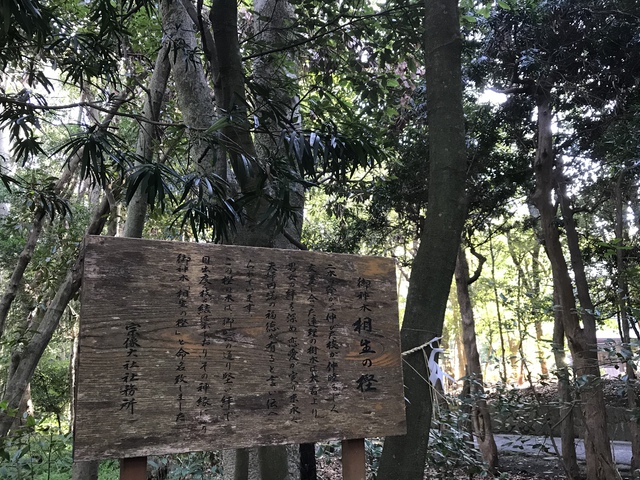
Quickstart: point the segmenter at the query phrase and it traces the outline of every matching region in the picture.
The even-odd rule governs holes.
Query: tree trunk
[[[418,347],[441,335],[445,312],[462,231],[467,211],[467,200],[465,192],[467,165],[462,97],[461,60],[461,41],[457,0],[425,0],[426,9],[425,28],[426,73],[429,144],[429,192],[427,213],[419,247],[412,267],[405,314],[401,332],[402,351]],[[423,480],[427,446],[432,413],[431,386],[424,380],[428,374],[422,350],[404,357],[403,368],[408,426],[406,435],[386,438],[380,462],[378,480]]]
[[[205,76],[203,67],[199,55],[192,55],[199,49],[192,20],[181,1],[164,0],[160,3],[164,37],[163,48],[167,48],[169,53],[170,68],[174,82],[178,104],[184,122],[187,126],[190,144],[190,156],[199,171],[205,173],[213,173],[215,164],[217,160],[216,149],[218,140],[214,133],[206,131],[214,125],[216,119],[215,106],[212,100],[212,92]]]
[[[21,354],[20,360],[16,370],[7,383],[6,390],[3,400],[7,402],[8,409],[17,408],[38,363],[59,323],[61,317],[68,303],[77,292],[80,286],[82,277],[82,269],[84,258],[84,250],[82,246],[75,263],[68,271],[55,296],[49,304],[42,320],[38,325],[37,330],[29,340]],[[105,225],[110,206],[106,196],[93,216],[91,222],[86,231],[86,235],[96,235],[100,233]],[[0,412],[0,438],[6,436],[10,428],[13,419],[7,416],[5,412]]]
[[[531,259],[532,263],[531,267],[532,285],[532,297],[535,302],[539,302],[541,290],[540,285],[540,243],[536,241],[533,249],[531,252]],[[538,307],[536,306],[534,313],[534,318],[536,337],[536,349],[541,371],[542,378],[548,378],[549,372],[545,356],[542,346],[542,325],[541,316],[537,313]]]
[[[538,119],[538,143],[534,168],[536,184],[533,199],[540,213],[542,228],[546,249],[553,271],[554,283],[558,288],[564,329],[573,358],[575,374],[585,382],[579,391],[582,404],[582,410],[585,421],[585,445],[587,468],[587,479],[592,480],[611,480],[621,478],[612,458],[606,420],[606,413],[597,355],[595,321],[592,314],[586,311],[588,302],[580,276],[584,273],[580,268],[572,238],[568,238],[577,285],[582,308],[579,315],[576,306],[569,270],[562,250],[556,216],[556,208],[551,200],[554,187],[554,169],[555,161],[552,142],[550,100],[548,94],[542,92],[537,95]],[[569,235],[572,227],[566,223],[572,219],[565,217],[565,226]]]
[[[16,296],[19,286],[23,279],[24,273],[32,258],[39,238],[43,228],[46,215],[42,208],[37,208],[34,213],[34,218],[28,238],[20,254],[16,265],[0,300],[0,340],[3,336],[7,318],[11,306]],[[82,156],[82,153],[77,153],[70,161],[67,168],[65,168],[54,186],[54,194],[61,194],[70,182]],[[119,108],[124,102],[128,91],[124,90],[114,98],[114,105],[110,112],[99,126],[100,129],[106,129],[110,124]],[[67,198],[69,193],[63,197]]]
[[[223,143],[229,156],[238,187],[247,200],[244,210],[243,224],[238,227],[238,232],[231,242],[235,244],[269,247],[278,246],[290,246],[290,242],[276,243],[279,238],[284,238],[273,225],[264,223],[269,212],[271,191],[267,182],[266,172],[268,168],[266,158],[259,157],[250,133],[246,110],[245,79],[238,38],[237,7],[235,0],[213,0],[210,14],[219,72],[219,88],[216,100],[219,109],[233,119],[232,124],[223,130]],[[255,451],[240,450],[233,453],[225,451],[225,463],[232,462],[234,466],[224,475],[228,478],[232,471],[233,478],[238,480],[248,478],[249,474],[254,478],[265,480],[286,478],[285,471],[289,477],[293,474],[289,470],[291,462],[295,467],[295,475],[299,473],[297,446],[295,457],[287,453],[287,447],[263,447]],[[267,17],[272,14],[276,20],[281,16],[278,9],[289,9],[288,2],[275,2]],[[254,7],[268,9],[264,2],[258,2]],[[300,230],[295,234],[299,238]]]
[[[255,147],[250,133],[247,115],[244,72],[238,37],[238,21],[237,2],[233,0],[213,0],[210,12],[210,18],[217,55],[220,77],[219,81],[221,97],[216,99],[216,103],[220,111],[233,119],[233,123],[223,130],[223,143],[230,158],[233,171],[243,194],[261,196],[262,187],[266,177],[266,167],[256,157]]]
[[[98,480],[98,471],[100,462],[96,460],[92,460],[94,461],[76,462],[73,464],[71,480]]]
[[[98,471],[100,462],[96,460],[91,461],[86,461],[78,462],[74,461],[72,465],[72,475],[71,480],[97,480],[98,476]],[[77,331],[74,336],[70,366],[71,370],[71,391],[75,393],[77,378],[78,357],[79,337]],[[71,401],[71,413],[70,424],[73,429],[74,424],[75,412],[75,395],[72,394]]]
[[[531,257],[531,269],[530,273],[525,267],[526,263],[524,259],[524,255],[518,257],[511,235],[507,232],[508,246],[511,258],[518,271],[518,277],[530,298],[532,306],[530,315],[533,319],[535,327],[535,337],[537,354],[542,378],[547,378],[549,373],[542,344],[542,322],[538,304],[541,302],[541,294],[540,263],[539,259],[540,253],[540,242],[536,241],[531,249],[528,253]],[[522,334],[520,337],[520,348],[522,348]],[[520,312],[517,317],[520,318]],[[522,303],[518,302],[518,306]],[[525,321],[525,325],[529,323]],[[521,368],[523,363],[521,360]]]
[[[458,255],[455,273],[457,296],[461,314],[463,342],[467,364],[467,372],[470,388],[469,394],[473,404],[471,415],[473,431],[483,458],[490,472],[495,474],[499,463],[498,452],[493,433],[489,409],[485,396],[480,358],[477,347],[474,315],[469,290],[469,280],[468,265],[465,254],[465,250],[461,247]]]
[[[143,107],[143,117],[151,121],[149,123],[141,122],[139,131],[136,150],[136,154],[146,162],[152,161],[154,149],[154,142],[158,139],[157,128],[151,123],[159,120],[170,69],[170,65],[168,57],[168,48],[163,45],[158,54],[153,72],[149,82],[148,94]],[[146,195],[140,186],[128,206],[123,235],[127,237],[141,238],[145,222],[147,208]],[[72,468],[72,480],[96,480],[98,475],[99,461],[87,461],[85,462],[74,462]],[[75,376],[77,357],[74,353],[74,361],[72,365],[72,378],[75,382]],[[77,341],[74,341],[74,352],[77,347]],[[75,402],[72,401],[72,411],[75,407]],[[113,200],[109,203],[115,204]]]
[[[622,340],[623,352],[628,352],[625,357],[626,389],[629,410],[633,412],[638,409],[638,398],[636,390],[637,378],[633,358],[634,354],[630,339],[631,324],[628,307],[629,289],[625,260],[625,247],[628,237],[624,215],[625,204],[623,200],[622,182],[627,169],[623,169],[619,174],[615,187],[615,221],[616,255],[617,285],[617,298],[620,327],[622,334]],[[640,427],[636,419],[631,418],[628,424],[631,437],[632,450],[631,471],[640,470]]]
[[[507,365],[506,360],[506,347],[504,327],[501,310],[500,299],[498,291],[496,274],[495,269],[495,261],[496,261],[492,238],[494,234],[490,233],[489,242],[491,262],[491,271],[492,287],[496,311],[501,354],[501,368],[500,375],[502,383],[506,385],[508,381]]]
[[[556,161],[556,177],[558,184],[556,189],[563,217],[567,241],[579,304],[587,353],[586,358],[587,368],[586,372],[587,383],[579,389],[583,401],[585,413],[585,449],[588,456],[590,451],[594,458],[591,463],[587,455],[587,474],[590,479],[590,475],[606,475],[606,478],[613,478],[614,473],[619,476],[616,465],[611,456],[611,449],[607,426],[606,413],[598,358],[597,345],[595,308],[590,295],[588,282],[580,249],[577,228],[570,203],[566,191],[566,185],[562,170],[562,161]]]
[[[136,148],[136,155],[146,162],[152,161],[156,143],[159,137],[158,127],[151,123],[159,120],[171,67],[169,59],[169,47],[165,44],[160,49],[156,58],[155,67],[151,76],[142,114],[144,118],[149,119],[149,123],[144,122],[140,123]],[[123,237],[141,238],[143,231],[147,209],[146,193],[140,185],[127,207],[127,215],[123,233]]]
[[[574,405],[571,385],[570,380],[569,369],[566,362],[564,344],[564,330],[563,325],[562,312],[559,307],[559,294],[554,286],[554,318],[553,351],[556,367],[558,382],[559,413],[561,421],[561,432],[562,460],[564,469],[570,480],[576,480],[580,474],[576,456],[575,439],[574,415],[573,411]],[[549,434],[553,435],[553,431]]]
[[[299,131],[302,124],[297,102],[297,96],[299,91],[298,76],[299,65],[296,51],[287,49],[282,52],[276,52],[257,57],[253,66],[254,81],[266,94],[256,97],[256,103],[260,106],[255,113],[260,120],[260,124],[254,136],[256,156],[262,162],[271,164],[275,160],[287,166],[290,171],[287,176],[276,173],[279,177],[266,182],[265,189],[268,196],[278,198],[285,191],[288,195],[288,204],[292,214],[284,227],[286,233],[273,240],[273,246],[280,248],[291,248],[292,242],[299,241],[303,222],[304,190],[302,184],[290,180],[286,177],[302,178],[297,162],[288,160],[287,146],[281,137],[282,131],[291,132]],[[288,0],[255,0],[254,5],[259,20],[253,25],[256,39],[264,45],[264,49],[271,51],[283,48],[295,40],[290,28],[295,20],[295,12]]]
[[[23,427],[26,425],[26,416],[32,416],[35,414],[31,395],[31,387],[29,382],[26,387],[19,404],[11,429]],[[15,351],[11,356],[11,360],[9,368],[8,377],[9,380],[15,372],[19,364],[20,358],[20,351]]]

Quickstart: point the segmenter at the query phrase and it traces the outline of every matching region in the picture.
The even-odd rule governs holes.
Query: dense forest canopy
[[[604,421],[586,429],[606,429],[599,364],[610,363],[623,381],[633,439],[633,468],[640,468],[640,433],[637,428],[636,377],[640,283],[638,232],[640,225],[640,6],[635,0],[365,1],[262,0],[248,1],[11,0],[0,5],[0,438],[0,477],[21,478],[42,473],[30,452],[32,438],[54,431],[47,444],[60,455],[53,468],[70,472],[72,384],[79,316],[84,235],[93,234],[389,256],[398,259],[403,351],[421,349],[425,354],[404,359],[410,430],[406,438],[386,441],[377,478],[421,478],[425,463],[438,464],[434,449],[452,448],[458,430],[476,434],[484,463],[459,461],[468,468],[498,469],[497,452],[478,417],[491,424],[484,392],[487,383],[499,389],[557,381],[565,403],[581,407],[584,416]],[[463,402],[449,398],[451,412],[471,412],[469,422],[450,422],[429,450],[425,436],[434,415],[426,359],[434,347],[442,347],[440,366],[458,381],[447,393],[462,391]],[[586,434],[588,479],[612,479],[619,475],[608,451],[608,435]],[[562,461],[567,478],[579,478],[575,459],[565,456]],[[211,461],[210,474],[233,461],[238,469],[244,457]],[[280,468],[273,454],[272,472]],[[421,446],[409,453],[406,444]]]

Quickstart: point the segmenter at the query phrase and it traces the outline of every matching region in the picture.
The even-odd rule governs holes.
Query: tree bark
[[[153,72],[149,81],[149,85],[142,112],[143,117],[152,121],[159,120],[171,67],[169,59],[169,45],[163,45],[158,52]],[[127,207],[127,215],[123,232],[124,237],[142,238],[147,208],[146,194],[140,185]],[[151,123],[140,122],[136,150],[136,155],[146,162],[151,162],[159,136],[158,127]]]
[[[35,413],[32,400],[30,383],[28,383],[21,398],[11,429],[19,428],[25,426],[25,414],[32,417]],[[14,351],[11,357],[7,379],[11,378],[15,372],[19,364],[20,358],[20,351]]]
[[[554,317],[553,350],[558,380],[559,413],[561,421],[561,434],[562,456],[563,467],[570,480],[574,480],[579,478],[580,473],[577,461],[575,443],[574,408],[574,404],[570,380],[569,369],[566,362],[563,321],[562,316],[563,312],[560,308],[560,303],[559,294],[554,286]],[[553,431],[549,434],[553,435]]]
[[[552,267],[554,282],[558,289],[564,329],[573,358],[575,374],[584,384],[579,391],[585,423],[585,445],[587,469],[587,479],[592,480],[608,480],[619,479],[620,475],[612,459],[606,420],[606,413],[596,349],[597,344],[593,309],[588,307],[589,300],[581,276],[584,272],[579,263],[573,237],[568,237],[577,289],[581,304],[580,315],[577,309],[570,275],[561,245],[556,216],[556,208],[551,200],[556,180],[554,176],[555,157],[553,152],[550,101],[548,92],[539,92],[536,99],[538,110],[538,143],[534,167],[536,186],[533,196],[534,203],[539,210],[546,250]],[[574,235],[568,223],[573,219],[565,217],[565,225],[568,235]]]
[[[219,66],[221,98],[216,98],[216,103],[221,111],[232,119],[232,124],[223,129],[223,143],[229,156],[233,170],[243,194],[260,196],[263,184],[266,179],[266,167],[257,159],[254,145],[249,129],[245,88],[244,68],[242,62],[238,37],[238,21],[237,2],[233,0],[213,0],[210,15]]]
[[[236,0],[213,0],[210,15],[218,62],[220,95],[215,98],[218,108],[232,119],[232,123],[223,130],[222,142],[229,156],[230,162],[241,194],[246,200],[243,213],[243,224],[238,226],[238,232],[232,240],[234,244],[265,247],[292,246],[289,242],[281,242],[284,237],[272,224],[265,223],[271,204],[272,192],[267,180],[268,160],[258,155],[249,127],[247,116],[244,70],[238,41],[237,4]],[[233,479],[259,478],[265,480],[295,477],[289,470],[291,457],[284,446],[262,447],[255,451],[240,450],[233,453],[225,450],[225,463],[233,462]],[[288,2],[281,1],[273,4],[274,7],[288,9]],[[269,3],[259,2],[254,7],[266,9]],[[293,462],[296,466],[294,473],[299,474],[298,462]],[[278,11],[274,10],[271,14],[278,20]],[[293,233],[299,238],[300,230]],[[257,470],[253,466],[257,462]]]
[[[81,462],[76,462],[73,464],[72,475],[71,480],[98,480],[99,461],[95,460],[91,461]]]
[[[401,332],[402,347],[404,351],[423,345],[441,334],[448,297],[456,262],[456,258],[467,210],[466,184],[467,166],[462,95],[461,62],[461,42],[457,0],[425,0],[426,9],[425,28],[426,73],[429,140],[429,191],[427,212],[418,250],[412,267],[405,314]],[[429,377],[423,354],[420,350],[404,358],[403,368],[408,426],[407,435],[387,438],[380,461],[378,480],[423,480],[427,446],[432,413],[431,386],[424,380]]]
[[[469,395],[473,403],[471,415],[473,431],[483,458],[490,472],[495,474],[499,465],[498,452],[493,433],[489,408],[485,396],[483,379],[480,358],[477,347],[474,315],[469,290],[469,278],[468,265],[464,248],[461,247],[458,255],[455,273],[457,296],[461,314],[463,342],[467,364],[467,372],[470,388]]]
[[[164,37],[164,48],[167,48],[171,71],[177,96],[178,105],[183,117],[183,121],[187,125],[190,144],[190,157],[194,160],[194,164],[200,172],[212,173],[217,159],[216,149],[218,140],[214,133],[206,131],[214,125],[216,119],[215,106],[212,100],[213,95],[204,73],[203,67],[199,55],[195,54],[199,48],[195,35],[196,31],[192,21],[182,2],[178,1],[163,0],[160,5]]]
[[[532,296],[534,301],[539,302],[541,290],[540,285],[540,263],[539,259],[540,251],[540,243],[536,241],[533,249],[531,252],[531,259],[532,263],[531,267],[532,283]],[[534,318],[536,337],[536,349],[541,371],[542,378],[548,378],[549,372],[544,352],[542,348],[542,325],[541,316],[534,312]]]
[[[612,458],[600,372],[597,349],[596,322],[595,309],[591,297],[579,243],[577,228],[572,209],[566,190],[566,184],[563,174],[561,161],[556,161],[556,177],[558,184],[556,189],[563,218],[566,236],[580,309],[580,316],[582,320],[586,351],[586,358],[587,368],[585,372],[587,382],[579,390],[583,403],[585,423],[585,447],[587,458],[587,474],[589,478],[597,478],[589,475],[603,475],[607,478],[618,478],[611,475],[619,474],[615,463]],[[593,458],[589,462],[589,452]]]
[[[302,178],[296,162],[287,160],[286,144],[282,139],[282,131],[293,132],[301,128],[302,123],[296,99],[299,90],[298,79],[298,59],[296,50],[287,49],[286,51],[259,56],[254,62],[253,71],[254,82],[266,93],[256,98],[256,102],[259,106],[255,114],[261,121],[254,136],[256,156],[260,161],[269,164],[274,160],[278,160],[290,170],[286,176],[277,171],[265,184],[267,196],[274,197],[281,195],[278,191],[288,193],[288,205],[292,214],[283,228],[287,235],[279,235],[273,241],[273,246],[280,248],[291,248],[292,242],[299,241],[303,222],[304,190],[302,185],[286,177]],[[286,46],[294,41],[290,28],[295,19],[295,12],[288,0],[255,0],[254,6],[259,19],[254,26],[256,40],[264,45],[264,49],[273,51]]]
[[[631,322],[628,302],[629,294],[625,254],[625,245],[628,239],[628,234],[624,214],[625,204],[623,200],[623,185],[624,176],[628,169],[623,169],[619,174],[615,187],[615,227],[616,249],[617,291],[617,299],[623,351],[628,352],[625,363],[627,403],[630,411],[636,411],[638,407],[637,382],[637,377],[633,360],[633,349],[630,339]],[[633,417],[628,423],[631,437],[632,450],[631,471],[640,470],[640,427]]]
[[[3,400],[7,402],[8,409],[18,408],[19,403],[40,359],[59,323],[61,317],[68,303],[77,292],[81,284],[84,255],[83,247],[81,247],[75,263],[68,271],[56,294],[49,304],[42,320],[39,324],[36,331],[25,346],[16,370],[7,383],[6,390]],[[94,214],[90,224],[86,231],[86,235],[96,235],[101,232],[105,224],[110,207],[106,195],[101,204]],[[0,411],[0,438],[5,437],[10,429],[13,419]]]

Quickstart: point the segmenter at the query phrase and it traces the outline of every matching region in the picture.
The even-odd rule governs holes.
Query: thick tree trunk
[[[441,335],[445,312],[462,231],[467,211],[467,201],[465,193],[467,165],[464,124],[464,114],[462,108],[461,45],[457,0],[425,0],[426,9],[425,28],[426,71],[430,169],[428,208],[419,248],[412,267],[405,314],[401,332],[402,349],[406,351],[420,346]],[[429,377],[423,354],[419,351],[405,357],[403,364],[408,430],[406,435],[386,438],[381,458],[378,480],[423,480],[429,430],[432,416],[431,387],[424,379]]]
[[[42,320],[39,324],[36,333],[30,338],[23,351],[17,369],[7,383],[6,392],[2,400],[7,402],[8,409],[17,408],[38,363],[59,323],[61,317],[68,303],[77,292],[80,286],[82,277],[82,269],[84,258],[84,251],[82,246],[74,265],[69,269],[56,294],[49,304]],[[91,222],[86,231],[86,235],[96,235],[100,233],[105,225],[110,206],[106,196],[93,216]],[[13,419],[0,411],[0,438],[6,436],[11,426]]]
[[[220,75],[219,79],[221,98],[216,98],[216,103],[221,113],[229,115],[233,123],[223,130],[223,143],[229,156],[233,170],[243,194],[261,196],[262,187],[266,177],[266,168],[256,156],[253,140],[250,133],[247,115],[244,70],[238,37],[238,21],[237,2],[233,0],[213,0],[210,12],[210,17],[216,49]]]
[[[467,372],[470,388],[469,394],[473,403],[471,415],[473,431],[483,458],[490,472],[496,473],[499,462],[497,448],[493,434],[489,409],[484,392],[484,386],[480,358],[477,347],[474,315],[469,290],[469,280],[468,265],[465,254],[464,248],[460,248],[458,255],[455,273],[457,296],[461,314],[463,342],[467,364]]]
[[[561,432],[562,460],[564,469],[570,480],[574,480],[578,479],[580,474],[577,460],[575,444],[574,405],[571,385],[570,380],[569,369],[566,362],[565,353],[564,330],[563,326],[562,311],[559,307],[560,303],[559,294],[554,286],[554,318],[553,351],[556,367],[558,382],[559,413],[561,421]]]
[[[260,56],[254,61],[253,70],[254,81],[266,94],[256,97],[256,103],[260,106],[255,113],[260,120],[260,124],[254,136],[256,156],[263,162],[268,163],[278,159],[290,169],[289,176],[302,178],[296,162],[288,161],[287,147],[282,138],[281,132],[298,131],[301,127],[301,119],[296,100],[299,89],[297,52],[290,49],[284,51]],[[295,12],[288,0],[255,0],[254,6],[259,19],[254,26],[256,41],[263,43],[266,50],[275,50],[283,48],[294,40],[290,27],[295,19]],[[304,192],[303,185],[290,180],[282,175],[265,183],[266,196],[275,197],[282,194],[277,192],[288,192],[288,201],[292,216],[283,228],[287,235],[279,235],[273,242],[273,246],[280,248],[291,248],[291,238],[299,241],[303,222]]]
[[[216,49],[219,72],[219,91],[216,102],[220,111],[230,116],[233,123],[223,130],[223,141],[240,191],[248,201],[244,205],[243,221],[231,243],[243,245],[267,247],[281,246],[292,246],[272,224],[265,223],[271,204],[270,199],[273,195],[267,180],[267,158],[258,154],[250,132],[247,115],[244,72],[238,39],[237,4],[236,0],[213,0],[210,17]],[[224,477],[236,479],[259,478],[263,480],[295,478],[299,475],[299,456],[297,448],[273,447],[264,447],[251,451],[225,452],[225,464],[234,464],[228,470]],[[285,21],[289,4],[283,1],[274,3],[264,2],[255,3],[256,10],[273,8],[266,14],[267,19],[272,14],[274,22]],[[293,233],[299,238],[300,229]]]
[[[579,302],[585,342],[589,353],[586,357],[588,369],[588,381],[580,390],[585,412],[585,448],[588,456],[589,452],[594,456],[592,463],[587,456],[587,475],[606,475],[606,478],[614,478],[613,473],[618,474],[616,465],[612,458],[606,418],[606,410],[602,388],[597,348],[595,308],[590,295],[588,282],[580,249],[577,228],[572,209],[566,191],[566,185],[562,171],[562,163],[557,160],[556,165],[557,192],[562,213],[577,295]],[[604,413],[599,416],[596,412]]]
[[[541,93],[537,95],[538,117],[538,144],[534,166],[536,185],[533,200],[540,213],[543,234],[547,253],[552,267],[554,282],[558,289],[564,329],[573,358],[575,374],[586,381],[579,391],[585,423],[585,446],[587,466],[587,476],[589,480],[611,480],[621,478],[612,459],[606,420],[606,413],[597,356],[595,322],[591,313],[586,311],[589,300],[586,298],[581,276],[585,273],[577,261],[573,238],[568,238],[576,280],[576,284],[582,307],[579,315],[576,305],[569,270],[562,250],[556,216],[556,208],[551,201],[555,183],[554,172],[554,156],[552,142],[550,100],[547,94]],[[568,235],[571,228],[565,219]]]
[[[193,160],[198,170],[204,173],[213,173],[215,164],[217,159],[216,150],[218,140],[214,132],[206,132],[216,121],[215,106],[212,99],[213,95],[204,73],[204,69],[199,56],[192,54],[200,48],[195,37],[196,29],[182,2],[178,1],[162,0],[161,9],[164,38],[163,47],[168,49],[171,72],[177,96],[177,100],[184,122],[187,126],[190,143],[190,156]]]

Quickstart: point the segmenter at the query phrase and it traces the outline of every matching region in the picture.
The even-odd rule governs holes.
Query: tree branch
[[[289,233],[285,230],[283,230],[283,234],[286,239],[292,244],[301,250],[307,251],[308,249],[306,246],[295,238]]]
[[[244,56],[241,60],[245,61],[284,51],[301,46],[319,39],[334,32],[339,31],[356,23],[373,18],[386,16],[393,12],[422,6],[422,3],[414,3],[416,4],[405,5],[388,9],[380,12],[355,17],[343,24],[328,30],[323,31],[326,27],[346,18],[343,16],[339,16],[331,22],[320,28],[318,32],[308,37],[289,44],[284,46]]]
[[[66,110],[74,108],[91,108],[109,114],[113,114],[113,107],[105,107],[103,104],[95,102],[78,102],[62,105],[38,105],[27,102],[18,101],[4,95],[0,95],[0,103],[23,107],[33,110],[49,111]],[[141,115],[119,112],[114,115],[121,117],[131,118],[141,123],[151,124],[156,126],[173,127],[188,128],[192,130],[204,130],[195,127],[191,127],[183,123],[179,123],[159,122],[148,119]]]
[[[476,251],[474,247],[470,245],[469,250],[472,255],[478,259],[478,264],[474,273],[467,281],[467,285],[470,285],[479,279],[483,266],[487,259],[485,256]]]

